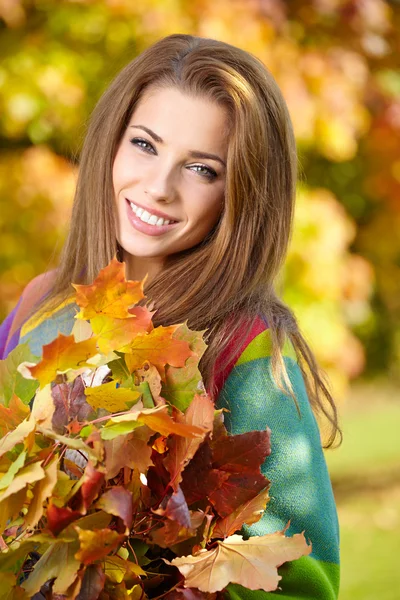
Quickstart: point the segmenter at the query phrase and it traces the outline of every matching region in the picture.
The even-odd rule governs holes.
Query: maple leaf
[[[149,311],[146,307],[140,307],[138,306],[128,310],[130,318],[117,319],[106,315],[99,315],[91,318],[90,323],[93,331],[97,339],[99,349],[102,353],[106,354],[111,351],[124,351],[124,347],[129,347],[129,345],[138,333],[144,333],[150,331],[152,327],[151,319],[154,313]]]
[[[82,499],[82,507],[85,512],[90,507],[94,499],[97,498],[105,480],[105,475],[104,468],[100,469],[95,469],[92,462],[88,461],[83,477],[83,481],[79,491]]]
[[[304,555],[310,554],[312,546],[307,544],[303,534],[296,534],[292,537],[285,537],[285,530],[262,536],[255,536],[245,540],[239,535],[232,535],[222,542],[218,541],[216,547],[211,551],[203,550],[194,556],[190,555],[173,559],[169,564],[176,566],[185,578],[185,587],[193,587],[205,592],[211,593],[221,591],[230,583],[236,583],[252,590],[261,589],[268,592],[276,590],[280,579],[276,568],[285,562],[297,559]]]
[[[55,505],[51,500],[46,511],[47,522],[47,526],[50,531],[56,536],[71,523],[77,519],[82,516],[80,511],[74,510],[68,507],[59,507]]]
[[[52,425],[55,431],[62,433],[70,422],[75,419],[79,421],[85,421],[93,411],[85,396],[85,388],[81,377],[79,376],[69,383],[63,383],[53,386],[51,393],[55,409],[52,418]]]
[[[142,473],[146,473],[148,468],[153,464],[151,458],[152,450],[148,443],[149,439],[154,433],[146,426],[144,425],[134,430],[130,435],[119,436],[111,440],[105,441],[105,456],[106,478],[110,479],[114,478],[123,467],[135,468]]]
[[[174,421],[167,413],[167,407],[162,405],[151,409],[133,410],[123,415],[111,418],[101,430],[101,437],[106,440],[110,440],[119,435],[130,433],[137,427],[145,424],[154,431],[167,436],[172,433],[186,437],[204,437],[206,432],[203,428]]]
[[[105,585],[106,577],[101,565],[97,564],[87,566],[85,570],[82,573],[82,579],[79,593],[76,597],[76,600],[99,600],[101,597],[101,593]],[[67,599],[63,598],[59,600],[70,600],[70,598],[75,598],[74,594],[67,597]]]
[[[25,528],[32,529],[35,527],[43,515],[44,509],[43,504],[51,495],[57,482],[57,469],[58,461],[56,457],[49,463],[45,469],[45,477],[35,484],[32,491],[32,498],[26,515],[24,519],[24,524]]]
[[[75,526],[79,539],[80,547],[75,556],[80,561],[87,565],[88,565],[95,561],[103,558],[118,546],[126,536],[123,534],[119,534],[115,531],[108,528],[90,531],[81,529],[79,526]]]
[[[123,559],[118,556],[107,556],[104,560],[103,566],[106,577],[113,583],[121,583],[123,580],[126,574],[133,576],[133,579],[137,579],[141,575],[146,575],[145,571],[137,564]]]
[[[164,462],[165,466],[171,475],[171,480],[170,484],[176,491],[182,479],[182,472],[185,468],[187,464],[197,451],[204,438],[186,438],[173,436],[168,441],[169,452]],[[213,427],[214,411],[214,404],[208,396],[204,396],[196,395],[192,401],[185,414],[177,413],[175,418],[180,422],[205,428],[205,432],[211,431]]]
[[[43,584],[49,580],[55,578],[52,590],[53,594],[66,592],[76,579],[78,569],[80,568],[80,563],[74,556],[78,546],[77,542],[67,543],[63,540],[56,540],[46,551],[35,565],[27,580],[22,584],[22,588],[32,596],[39,591]]]
[[[101,270],[93,283],[89,285],[76,284],[72,284],[76,291],[76,302],[81,308],[80,312],[76,315],[76,318],[86,320],[99,315],[107,315],[111,317],[123,319],[132,317],[128,309],[144,298],[143,289],[144,281],[130,281],[125,279],[125,263],[121,263],[114,257],[109,264]]]
[[[176,367],[183,367],[187,358],[193,355],[188,342],[176,339],[172,336],[179,326],[174,325],[166,327],[160,326],[145,334],[138,334],[127,348],[125,348],[125,361],[129,371],[132,372],[142,367],[147,362],[153,364],[158,370],[162,379],[166,378],[164,369],[167,364]]]
[[[115,486],[105,492],[97,502],[95,507],[102,509],[107,513],[111,514],[120,518],[124,523],[128,531],[127,534],[132,525],[133,515],[132,493],[122,486]]]
[[[18,444],[24,441],[24,440],[35,428],[35,424],[32,420],[25,419],[12,431],[8,432],[5,437],[0,440],[0,457],[2,456],[11,450]]]
[[[3,534],[5,530],[13,521],[19,514],[25,502],[26,496],[26,490],[24,487],[23,489],[0,502],[0,535],[4,535]]]
[[[204,352],[207,347],[202,337],[205,332],[191,331],[184,322],[174,333],[174,338],[180,340],[188,342],[193,355],[187,359],[183,367],[178,368],[168,365],[165,370],[165,381],[163,382],[162,393],[164,398],[180,410],[185,411],[190,404],[196,392],[199,392],[202,385],[202,377],[198,367],[198,363]]]
[[[0,503],[10,496],[26,488],[29,484],[37,482],[45,477],[45,472],[39,462],[34,462],[27,465],[20,469],[6,489],[0,494]]]
[[[204,521],[205,513],[198,511],[189,511],[190,517],[190,528],[184,527],[176,520],[166,519],[160,528],[151,530],[148,537],[150,542],[164,548],[169,548],[186,540],[194,537],[199,533],[197,531]]]
[[[14,394],[11,398],[8,407],[6,407],[0,403],[0,437],[4,437],[9,432],[15,429],[30,413],[29,407],[24,404],[18,396]]]
[[[170,519],[177,521],[182,527],[189,528],[191,527],[191,520],[189,511],[185,497],[180,487],[176,491],[164,497],[160,508],[152,511],[156,514],[168,517]]]
[[[129,389],[121,387],[116,387],[116,381],[111,381],[98,386],[85,388],[85,393],[87,401],[93,409],[104,409],[112,413],[125,411],[139,399],[141,394],[139,392]]]
[[[269,497],[268,488],[267,488],[251,499],[240,506],[223,519],[218,520],[211,534],[213,538],[225,538],[240,530],[244,523],[245,524],[250,525],[260,520],[270,498]]]
[[[44,345],[42,351],[42,360],[34,366],[28,366],[27,368],[33,377],[39,381],[41,388],[55,379],[58,372],[62,373],[72,369],[77,369],[84,366],[92,366],[86,362],[90,358],[95,356],[98,352],[96,344],[96,339],[93,337],[81,342],[75,342],[74,335],[64,335],[59,333],[58,337],[48,344]]]
[[[189,506],[194,502],[198,501],[212,494],[216,489],[220,488],[224,481],[229,478],[229,473],[212,468],[212,451],[207,439],[201,445],[196,453],[183,472],[181,486],[187,502]]]
[[[33,380],[26,380],[18,370],[19,365],[24,362],[35,363],[39,358],[31,353],[28,343],[23,343],[17,345],[8,355],[5,360],[0,360],[0,404],[8,407],[11,400],[14,394],[19,397],[22,402],[26,405],[32,399],[38,386],[38,382]]]

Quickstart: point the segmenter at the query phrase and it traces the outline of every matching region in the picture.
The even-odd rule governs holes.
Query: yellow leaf
[[[23,489],[28,485],[44,478],[45,476],[45,472],[38,461],[26,466],[17,473],[13,480],[8,487],[0,496],[0,503],[10,496],[18,492]]]
[[[310,554],[312,546],[307,544],[303,534],[296,534],[292,537],[285,537],[284,530],[276,533],[260,536],[255,536],[245,540],[239,535],[232,535],[222,542],[217,542],[217,546],[212,551],[203,550],[196,554],[173,559],[170,564],[176,566],[185,578],[184,586],[197,588],[201,591],[211,593],[220,591],[230,583],[236,583],[252,590],[263,590],[268,592],[276,590],[281,576],[278,575],[277,568],[285,562],[297,559],[304,555]]]
[[[98,386],[85,388],[85,394],[87,398],[87,402],[95,409],[102,408],[112,413],[125,411],[140,398],[141,394],[138,392],[123,387],[116,388],[116,381],[112,381]]]
[[[93,283],[89,285],[72,284],[76,291],[76,303],[81,307],[81,311],[75,317],[84,320],[90,319],[98,315],[106,315],[116,318],[124,319],[133,317],[127,309],[136,304],[144,298],[143,289],[144,281],[130,281],[125,279],[125,263],[121,263],[114,257],[109,265],[102,269]]]
[[[11,450],[18,444],[22,442],[35,428],[35,422],[30,420],[25,419],[14,430],[8,433],[5,437],[0,440],[0,457],[4,455],[7,452]]]
[[[52,493],[57,482],[58,467],[58,459],[54,458],[45,469],[45,477],[36,484],[33,489],[33,497],[28,509],[25,519],[25,528],[33,529],[42,517],[44,511],[43,504]]]

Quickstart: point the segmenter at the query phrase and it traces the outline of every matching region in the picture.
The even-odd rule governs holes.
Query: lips
[[[126,198],[125,198],[128,203],[132,203],[139,208],[141,208],[145,211],[146,211],[152,215],[163,218],[163,219],[168,220],[175,222],[178,222],[179,220],[156,209],[155,209],[138,204],[135,200],[135,202]]]
[[[174,222],[167,225],[161,225],[159,226],[150,224],[142,221],[133,211],[128,200],[126,200],[127,217],[132,226],[135,230],[150,236],[160,236],[167,233],[172,229],[178,226],[178,222]]]

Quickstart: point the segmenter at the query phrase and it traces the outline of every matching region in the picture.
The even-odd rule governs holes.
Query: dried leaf
[[[106,577],[113,583],[121,583],[125,577],[126,574],[129,574],[133,578],[137,578],[142,575],[146,575],[145,571],[137,564],[127,560],[122,559],[118,556],[107,556],[104,560],[104,564],[103,566]]]
[[[124,319],[132,317],[128,309],[144,298],[143,289],[144,281],[131,281],[125,279],[125,263],[121,263],[114,257],[111,262],[104,268],[100,272],[93,283],[89,285],[72,284],[76,291],[76,303],[82,308],[76,317],[85,320],[90,319],[99,315],[107,315],[115,318]]]
[[[54,504],[51,500],[46,512],[47,520],[47,526],[50,531],[56,536],[64,529],[73,522],[82,516],[80,511],[74,510],[68,507],[59,507]]]
[[[256,522],[261,518],[264,511],[269,500],[268,488],[261,492],[256,496],[240,506],[225,518],[217,521],[212,533],[212,538],[225,538],[240,530],[244,523],[245,524],[250,525]]]
[[[0,437],[4,437],[7,433],[12,431],[24,420],[30,415],[30,409],[14,394],[10,400],[8,408],[0,403]]]
[[[81,377],[77,376],[72,383],[62,383],[54,386],[51,391],[53,401],[55,408],[52,420],[52,426],[58,432],[63,433],[70,422],[75,419],[79,421],[85,421],[93,411],[85,396],[85,388]]]
[[[121,387],[116,387],[116,381],[110,381],[99,386],[86,388],[85,393],[87,401],[93,409],[104,409],[112,413],[125,411],[138,401],[140,397],[140,393],[132,390]]]
[[[52,493],[57,482],[58,461],[56,457],[48,464],[44,470],[45,472],[45,477],[38,482],[34,487],[32,492],[33,496],[24,520],[24,524],[26,528],[33,529],[37,524],[41,518],[44,510],[43,505],[45,501],[49,498]]]
[[[50,343],[43,346],[42,353],[42,360],[35,366],[28,368],[32,376],[40,382],[41,389],[47,384],[55,380],[57,373],[62,373],[72,369],[77,369],[86,366],[92,366],[86,362],[90,358],[95,356],[98,352],[96,345],[96,338],[94,337],[81,342],[75,342],[74,335],[64,335],[59,333],[58,337]]]
[[[22,585],[23,589],[28,593],[32,595],[39,591],[42,585],[50,579],[55,578],[53,586],[53,593],[64,593],[75,581],[80,564],[78,560],[74,557],[77,547],[77,543],[67,543],[62,540],[52,544],[41,557],[26,581]]]
[[[123,467],[135,468],[142,473],[146,473],[149,467],[153,464],[151,458],[152,450],[148,443],[150,437],[154,434],[147,426],[143,425],[130,434],[116,437],[115,439],[105,441],[105,453],[106,479],[113,479]]]
[[[133,511],[132,494],[125,488],[121,486],[114,486],[103,494],[96,504],[96,508],[103,509],[105,512],[121,518],[128,530],[132,527]]]
[[[164,369],[167,364],[176,367],[183,367],[187,358],[194,354],[190,349],[188,342],[174,338],[173,334],[179,326],[174,325],[167,327],[160,326],[147,333],[137,335],[129,346],[124,348],[126,364],[130,372],[140,369],[148,361],[158,369],[162,379],[164,379]]]
[[[238,535],[229,536],[224,542],[217,542],[217,546],[211,551],[204,550],[194,556],[186,556],[173,559],[170,564],[176,566],[185,578],[185,587],[193,587],[205,592],[217,592],[223,589],[230,583],[236,583],[252,590],[261,589],[268,592],[276,590],[281,577],[278,575],[277,568],[285,562],[294,560],[311,553],[311,545],[307,545],[303,534],[296,534],[292,537],[285,537],[284,531],[272,534],[252,537],[247,540]]]
[[[25,438],[35,429],[35,425],[34,421],[25,419],[14,430],[7,433],[5,437],[0,440],[0,457],[2,456],[11,450],[18,444],[24,441]]]
[[[87,565],[103,558],[118,546],[123,540],[125,536],[107,528],[91,531],[82,529],[75,525],[75,529],[77,532],[79,537],[80,547],[79,551],[75,555],[77,559]]]
[[[168,441],[168,445],[169,451],[164,463],[171,476],[170,484],[176,491],[182,479],[182,472],[195,454],[204,438],[188,438],[173,436]],[[184,415],[177,413],[175,418],[179,422],[204,428],[205,432],[211,431],[213,426],[214,411],[214,407],[213,403],[209,397],[196,395]]]

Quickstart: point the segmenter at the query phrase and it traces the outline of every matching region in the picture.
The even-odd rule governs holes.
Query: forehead
[[[129,125],[144,125],[161,137],[164,143],[180,146],[184,148],[214,152],[218,151],[226,155],[229,132],[229,117],[227,108],[207,97],[190,95],[173,87],[151,88],[145,90],[133,112]]]

